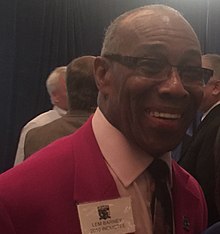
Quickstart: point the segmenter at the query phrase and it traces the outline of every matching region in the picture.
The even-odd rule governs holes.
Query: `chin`
[[[152,156],[156,158],[157,157],[159,157],[163,155],[168,152],[169,152],[175,148],[178,144],[168,144],[170,145],[165,145],[158,147],[158,145],[154,147],[148,145],[148,151],[146,147],[145,149],[146,149],[145,151],[149,153]],[[149,150],[150,149],[152,150]]]

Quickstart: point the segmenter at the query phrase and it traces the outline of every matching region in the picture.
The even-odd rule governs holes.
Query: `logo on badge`
[[[105,219],[104,220],[111,218],[110,214],[110,210],[109,205],[101,205],[103,206],[99,206],[97,207],[99,216],[99,220]]]

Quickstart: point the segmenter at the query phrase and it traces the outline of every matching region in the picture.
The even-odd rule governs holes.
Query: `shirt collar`
[[[92,114],[94,113],[84,110],[70,110],[68,111],[67,112],[68,117],[69,116],[84,117],[88,117]]]
[[[219,101],[215,103],[209,110],[204,113],[201,119],[201,122],[203,120],[214,107],[220,104],[220,101]]]
[[[53,106],[53,110],[55,110],[60,116],[64,116],[67,112],[67,111],[62,109],[57,106]]]
[[[150,165],[154,158],[134,145],[130,144],[121,132],[108,122],[98,107],[92,119],[92,125],[95,136],[102,153],[108,165],[114,172],[118,178],[123,184],[126,188]],[[166,153],[161,157],[168,165],[171,170],[171,158],[170,153]]]

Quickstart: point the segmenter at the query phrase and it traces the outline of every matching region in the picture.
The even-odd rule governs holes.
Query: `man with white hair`
[[[66,114],[67,108],[67,96],[65,79],[66,71],[66,66],[61,66],[52,71],[48,77],[46,83],[47,90],[50,97],[51,102],[53,106],[53,109],[46,112],[42,113],[31,120],[23,127],[20,136],[16,154],[14,166],[20,163],[24,160],[24,145],[26,134],[32,129],[37,127],[42,126],[59,118]]]

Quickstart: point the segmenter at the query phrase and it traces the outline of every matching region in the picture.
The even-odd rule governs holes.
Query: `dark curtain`
[[[204,52],[220,53],[220,45],[218,42],[220,37],[219,16],[220,0],[160,0],[156,1],[144,0],[30,0],[8,0],[0,2],[0,104],[1,113],[0,126],[0,173],[12,167],[14,160],[19,136],[22,126],[28,121],[40,113],[46,111],[51,107],[48,95],[46,91],[45,81],[49,73],[56,67],[68,64],[74,58],[83,55],[98,55],[100,52],[105,29],[113,19],[125,11],[148,4],[153,4],[162,3],[173,7],[180,11],[191,24],[194,28],[201,42],[202,50]]]

